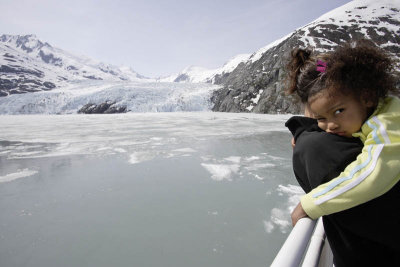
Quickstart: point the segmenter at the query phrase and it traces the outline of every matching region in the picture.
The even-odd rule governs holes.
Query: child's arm
[[[311,218],[315,219],[321,216],[326,215],[348,209],[373,199],[389,191],[400,179],[400,118],[399,113],[393,113],[380,116],[376,116],[367,121],[362,128],[362,132],[367,134],[363,150],[356,160],[346,167],[344,171],[336,178],[326,183],[319,186],[301,198],[301,205],[304,210]]]

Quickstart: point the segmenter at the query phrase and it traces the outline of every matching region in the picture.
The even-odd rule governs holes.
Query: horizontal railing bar
[[[308,218],[301,218],[296,224],[278,253],[271,265],[271,267],[291,267],[300,265],[308,245],[316,223],[317,222]]]
[[[319,261],[320,259],[321,253],[325,240],[325,233],[323,225],[322,218],[319,218],[316,224],[315,229],[313,233],[311,238],[310,243],[303,261],[302,266],[303,267],[318,266]]]

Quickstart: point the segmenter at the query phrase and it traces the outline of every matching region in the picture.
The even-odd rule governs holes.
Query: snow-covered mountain
[[[281,113],[296,113],[300,111],[295,97],[284,95],[285,82],[285,67],[290,51],[296,47],[312,47],[318,52],[325,52],[333,50],[337,45],[348,41],[364,38],[370,40],[390,53],[395,59],[400,59],[400,0],[355,0],[323,15],[314,21],[253,53],[248,59],[231,72],[222,76],[217,75],[214,79],[217,83],[225,86],[215,93],[212,100],[215,104],[213,108],[214,111],[234,112]]]
[[[171,75],[167,77],[159,79],[160,81],[167,82],[178,82],[201,83],[215,83],[215,77],[222,76],[231,72],[241,63],[247,61],[252,54],[239,54],[231,59],[227,62],[221,67],[216,69],[207,69],[202,67],[194,66],[190,66],[181,71],[180,73]]]
[[[195,75],[192,67],[192,73],[196,79],[192,79],[192,83],[183,84],[152,79],[141,76],[129,67],[118,67],[93,60],[83,56],[77,56],[41,41],[34,35],[17,36],[3,35],[0,38],[0,114],[59,114],[84,113],[154,112],[185,111],[203,111],[212,109],[211,97],[212,93],[221,87],[210,84],[196,83],[202,78],[206,79],[206,74],[201,77]],[[230,64],[226,64],[225,68],[212,71],[210,75],[221,74],[228,69]]]
[[[45,91],[64,86],[78,81],[93,80],[116,81],[154,81],[142,76],[131,69],[127,67],[118,67],[93,60],[83,56],[77,56],[58,48],[51,46],[49,43],[40,41],[35,35],[0,35],[0,96],[4,96],[29,92]]]

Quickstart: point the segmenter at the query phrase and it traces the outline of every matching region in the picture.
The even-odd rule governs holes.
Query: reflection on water
[[[295,184],[291,168],[290,136],[283,125],[288,116],[211,113],[146,113],[103,116],[0,116],[0,122],[4,127],[0,134],[0,224],[2,228],[0,235],[0,266],[260,266],[265,266],[270,263],[290,230],[289,212],[301,192]]]

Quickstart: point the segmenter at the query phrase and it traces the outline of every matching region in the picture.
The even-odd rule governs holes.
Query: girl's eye
[[[335,115],[337,115],[343,112],[345,110],[343,109],[339,109],[335,111]]]

